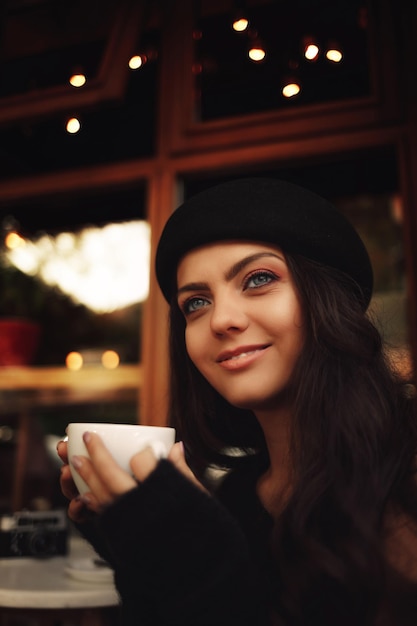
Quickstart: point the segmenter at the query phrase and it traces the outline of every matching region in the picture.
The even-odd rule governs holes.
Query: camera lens
[[[34,556],[47,556],[55,552],[55,541],[53,536],[50,532],[40,529],[31,536],[29,543],[29,552]]]

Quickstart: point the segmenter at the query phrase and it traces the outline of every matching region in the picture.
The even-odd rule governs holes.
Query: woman
[[[386,360],[379,333],[365,314],[372,294],[372,271],[368,254],[356,231],[328,202],[313,193],[282,181],[257,178],[231,181],[198,194],[179,207],[167,222],[157,249],[156,270],[159,285],[171,308],[171,421],[183,443],[176,443],[168,459],[158,462],[148,449],[132,459],[133,478],[115,466],[96,434],[84,435],[92,460],[74,458],[77,469],[92,489],[88,497],[77,498],[67,465],[62,468],[62,490],[71,500],[68,514],[113,566],[127,624],[189,625],[268,624],[338,626],[415,624],[417,617],[417,504],[415,474],[416,425],[413,399]],[[206,471],[210,466],[229,470],[217,490]],[[60,443],[59,452],[66,463],[65,443]]]

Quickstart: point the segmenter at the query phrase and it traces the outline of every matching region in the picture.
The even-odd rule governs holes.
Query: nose
[[[229,295],[225,295],[220,298],[216,298],[216,299],[212,306],[211,318],[210,321],[212,332],[217,335],[223,335],[232,332],[241,332],[247,328],[249,320],[245,312],[242,308],[242,304]]]

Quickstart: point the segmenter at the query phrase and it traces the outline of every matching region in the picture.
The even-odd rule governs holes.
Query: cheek
[[[195,366],[199,369],[199,361],[201,360],[202,348],[203,347],[202,334],[195,331],[195,328],[190,329],[187,325],[185,332],[185,342],[186,348],[188,355]]]
[[[305,339],[305,329],[303,316],[300,308],[297,302],[290,301],[285,307],[282,304],[275,309],[274,314],[271,315],[271,309],[269,309],[268,314],[264,319],[264,326],[274,335],[283,339],[289,350],[294,351],[295,356],[302,351]]]
[[[268,327],[278,333],[281,331],[303,334],[303,329],[304,323],[301,309],[296,299],[292,296],[282,300],[273,302],[270,306],[264,306],[258,313],[258,318],[263,325]]]

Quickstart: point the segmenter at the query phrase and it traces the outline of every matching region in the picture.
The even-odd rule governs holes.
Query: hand
[[[182,474],[199,488],[203,491],[208,493],[206,489],[195,476],[192,471],[187,464],[184,453],[184,447],[182,442],[177,442],[172,448],[168,456],[168,460],[170,460],[176,468]]]
[[[89,510],[99,513],[123,494],[136,487],[147,478],[152,471],[157,467],[158,460],[149,446],[132,457],[130,464],[133,476],[120,468],[104,445],[98,434],[89,432],[84,434],[83,439],[89,454],[90,458],[77,456],[72,458],[73,465],[90,488],[89,492],[80,498]],[[176,443],[171,450],[168,458],[180,472],[201,489],[206,490],[196,478],[186,463],[182,443]]]
[[[61,467],[60,486],[63,494],[70,502],[68,509],[68,515],[71,520],[77,523],[82,523],[86,521],[88,513],[85,503],[81,499],[78,491],[72,478],[72,475],[68,464],[67,443],[66,441],[60,441],[57,445],[57,451],[58,455],[64,463]]]

